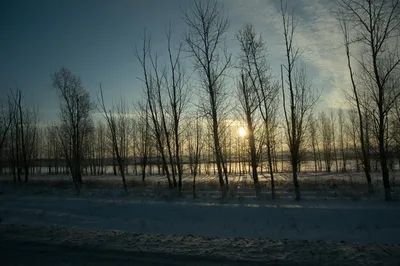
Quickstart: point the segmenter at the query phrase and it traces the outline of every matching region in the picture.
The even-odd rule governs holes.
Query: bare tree
[[[190,170],[193,176],[192,185],[192,194],[195,199],[196,197],[196,178],[199,173],[200,167],[200,159],[201,159],[204,142],[202,138],[203,132],[204,131],[201,119],[198,111],[195,118],[195,121],[188,121],[188,129],[186,132],[187,148],[189,163]]]
[[[137,154],[139,157],[139,163],[141,168],[142,182],[145,183],[146,172],[146,168],[149,162],[150,150],[151,141],[150,136],[150,120],[149,109],[147,103],[138,102],[137,105],[138,120],[137,127],[137,131],[139,132],[138,139],[138,150]]]
[[[182,45],[182,43],[177,50],[177,53],[174,57],[171,45],[171,27],[166,35],[167,35],[169,66],[169,71],[170,75],[165,75],[165,80],[169,102],[169,107],[171,115],[172,125],[173,142],[175,149],[174,154],[178,175],[178,186],[179,194],[181,191],[183,170],[181,156],[181,122],[183,114],[187,106],[189,98],[189,88],[187,85],[187,79],[185,75],[184,69],[181,63],[180,56]]]
[[[126,173],[128,173],[129,169],[129,165],[132,165],[132,173],[136,175],[138,175],[138,154],[139,136],[140,134],[138,130],[139,126],[139,119],[138,112],[137,114],[135,104],[133,104],[133,109],[132,113],[127,116],[128,120],[127,135],[127,156],[127,162],[125,163],[126,169]]]
[[[265,141],[261,142],[259,148],[265,143],[267,148],[268,162],[269,171],[271,179],[271,186],[272,198],[275,198],[275,190],[273,164],[273,138],[277,125],[277,113],[279,101],[278,95],[279,91],[278,85],[273,79],[267,59],[268,54],[266,45],[261,36],[256,34],[254,26],[250,24],[246,24],[239,32],[236,37],[240,44],[241,49],[240,62],[243,75],[247,75],[241,80],[249,79],[249,86],[242,86],[242,107],[245,102],[247,97],[246,118],[248,126],[252,165],[253,169],[253,178],[255,181],[254,174],[257,170],[253,168],[258,164],[255,141],[252,136],[254,132],[254,120],[253,113],[258,110],[264,123],[265,135]],[[244,91],[245,87],[248,90]]]
[[[231,54],[227,53],[225,42],[225,35],[228,29],[229,23],[228,18],[224,15],[222,6],[215,1],[206,1],[196,0],[192,9],[189,11],[183,11],[183,19],[189,28],[185,35],[186,51],[193,57],[195,70],[197,71],[202,84],[203,91],[208,99],[207,104],[207,114],[210,118],[212,122],[212,129],[213,143],[219,182],[223,198],[227,196],[228,180],[226,164],[222,148],[221,136],[220,121],[221,110],[226,99],[224,91],[223,78],[231,62]]]
[[[86,161],[89,166],[91,175],[103,175],[105,171],[106,141],[106,125],[104,125],[104,121],[99,120],[97,123],[93,125],[93,130],[91,130],[87,137],[86,146],[87,154]]]
[[[25,109],[23,116],[24,124],[25,124],[24,131],[24,137],[25,153],[26,161],[24,158],[24,172],[25,176],[24,183],[28,182],[28,178],[30,170],[31,169],[33,173],[33,167],[35,166],[39,150],[38,146],[40,138],[39,137],[39,133],[38,122],[39,124],[38,110],[33,108],[31,109]]]
[[[313,155],[314,167],[314,172],[318,172],[318,169],[322,168],[321,167],[321,162],[319,144],[318,138],[319,136],[317,128],[317,121],[312,114],[309,117],[309,123],[308,121],[309,126],[308,128],[309,130],[310,142]]]
[[[23,105],[22,98],[22,91],[18,89],[14,92],[10,90],[12,109],[12,125],[13,129],[11,132],[11,136],[13,144],[12,155],[13,161],[12,165],[16,169],[12,172],[17,173],[18,181],[21,182],[21,174],[24,173],[24,182],[27,184],[31,165],[33,165],[34,153],[36,148],[37,136],[37,116],[35,110],[30,110]]]
[[[161,130],[162,137],[163,137],[166,144],[169,164],[172,175],[173,187],[177,189],[178,185],[176,179],[176,175],[177,169],[174,161],[173,148],[173,142],[171,128],[171,124],[168,118],[167,109],[167,105],[164,99],[164,90],[166,73],[166,69],[160,70],[160,67],[158,63],[158,54],[155,55],[155,58],[150,55],[149,57],[151,62],[153,70],[153,78],[152,80],[154,85],[153,90],[154,94],[150,95],[155,104],[159,111],[158,115],[159,119],[158,123]]]
[[[92,155],[93,143],[95,131],[95,126],[93,120],[89,120],[86,128],[82,135],[82,161],[81,166],[82,172],[86,175],[90,174],[89,173],[89,168],[91,163]]]
[[[353,70],[352,62],[352,58],[350,52],[350,46],[351,42],[348,30],[348,26],[345,17],[344,19],[343,11],[338,11],[338,17],[341,22],[341,27],[344,37],[344,42],[347,60],[347,64],[349,72],[352,88],[352,94],[348,94],[348,97],[351,102],[353,102],[356,108],[358,116],[358,120],[359,130],[358,128],[359,136],[359,141],[361,145],[361,158],[365,175],[368,185],[368,192],[371,194],[373,191],[372,181],[371,176],[370,153],[367,147],[366,142],[365,126],[363,114],[363,107],[361,99],[360,94],[355,78],[355,74]],[[352,133],[355,133],[354,129]],[[357,160],[358,158],[358,152],[357,154]],[[355,147],[355,143],[353,146]]]
[[[294,11],[288,12],[287,0],[281,0],[281,7],[280,11],[282,19],[285,47],[286,65],[281,65],[281,72],[283,99],[283,106],[288,144],[291,157],[290,162],[292,167],[293,179],[296,200],[301,200],[300,189],[297,175],[299,168],[301,150],[304,138],[307,119],[315,104],[317,99],[312,89],[304,67],[296,67],[298,59],[301,55],[300,49],[295,46],[294,41],[295,31],[299,21],[294,18]],[[286,78],[287,92],[284,85],[283,68],[287,71]]]
[[[7,157],[9,153],[8,151],[7,153],[7,146],[10,146],[10,141],[9,134],[11,130],[12,124],[13,105],[9,96],[8,95],[7,103],[0,101],[0,161],[1,159],[0,166],[0,174],[2,174],[3,170],[6,165]]]
[[[332,156],[335,163],[335,171],[338,172],[339,170],[338,162],[337,149],[337,141],[336,118],[335,113],[332,109],[330,112],[331,131],[332,139]]]
[[[171,154],[171,146],[169,141],[167,128],[165,118],[165,114],[163,109],[161,93],[162,78],[158,70],[158,65],[156,59],[152,59],[151,54],[151,41],[149,37],[147,37],[145,31],[143,38],[143,44],[141,54],[137,48],[136,51],[136,57],[140,63],[143,71],[143,76],[142,80],[145,86],[144,90],[148,108],[151,115],[152,127],[152,132],[156,141],[159,154],[161,155],[162,165],[168,181],[169,188],[173,188],[177,186],[174,172],[173,174],[173,183],[171,180],[167,159],[167,153]],[[148,60],[150,61],[152,68],[149,67]],[[165,144],[167,144],[168,150],[165,150]],[[174,167],[172,167],[171,171],[174,171]],[[170,161],[171,163],[171,156],[169,156]]]
[[[387,140],[387,132],[388,116],[396,101],[400,94],[400,90],[398,84],[400,65],[400,57],[398,40],[400,24],[400,0],[338,0],[339,12],[339,17],[345,37],[346,51],[348,55],[348,62],[349,68],[353,67],[350,61],[350,43],[356,43],[361,46],[362,52],[360,56],[353,55],[362,73],[363,88],[368,92],[368,96],[372,99],[371,105],[367,107],[369,113],[374,119],[375,132],[379,147],[379,156],[383,182],[385,190],[385,200],[392,200],[389,178]],[[356,88],[353,81],[353,90],[359,93],[360,85]],[[354,39],[347,37],[353,33]]]
[[[362,154],[360,157],[360,151],[363,151],[359,148],[360,144],[359,129],[359,124],[357,111],[353,109],[349,109],[348,111],[349,123],[346,128],[347,133],[349,136],[351,140],[352,144],[352,148],[354,155],[356,166],[356,172],[360,171],[359,161],[362,156]],[[360,160],[363,161],[363,159]],[[369,157],[369,152],[368,155]]]
[[[8,103],[6,105],[2,102],[0,102],[0,149],[1,151],[5,142],[12,123],[13,104],[12,104],[10,99],[8,99]]]
[[[321,136],[322,140],[323,155],[325,166],[326,173],[327,172],[331,172],[331,168],[333,160],[333,143],[334,141],[332,132],[333,132],[332,122],[330,117],[328,117],[324,111],[322,111],[319,116]]]
[[[347,171],[347,149],[344,144],[348,142],[346,137],[345,128],[345,124],[347,120],[345,119],[343,109],[339,108],[338,111],[338,116],[339,136],[339,144],[340,152],[341,156],[340,156],[342,164],[340,171],[345,172]]]
[[[147,103],[148,109],[151,115],[152,127],[151,126],[152,132],[157,143],[157,147],[158,151],[161,156],[162,166],[167,178],[169,188],[176,188],[177,184],[175,174],[175,166],[173,162],[171,141],[170,134],[170,129],[166,119],[165,106],[162,90],[165,79],[165,71],[161,71],[159,68],[158,59],[158,55],[153,56],[151,49],[151,40],[144,31],[142,53],[139,53],[138,49],[136,49],[136,57],[139,61],[143,71],[143,78],[141,79],[145,86],[144,91]],[[148,61],[150,61],[150,67],[148,62]],[[172,174],[172,181],[171,178],[171,172]],[[171,168],[168,167],[170,164]]]
[[[22,156],[21,133],[21,129],[19,121],[19,110],[17,107],[16,98],[13,94],[11,98],[12,100],[13,109],[12,116],[12,129],[10,132],[10,136],[12,144],[11,145],[11,151],[10,156],[14,179],[15,184],[17,179],[19,184],[20,182],[21,184],[22,164],[22,159],[21,161]],[[11,89],[10,92],[12,93]]]
[[[43,169],[42,166],[43,165],[45,141],[45,132],[46,132],[45,128],[39,125],[39,117],[37,111],[35,111],[36,120],[35,121],[34,127],[33,127],[35,135],[34,141],[32,141],[32,145],[31,154],[29,155],[30,161],[29,160],[30,164],[31,173],[34,174],[41,174]]]
[[[82,170],[83,148],[83,142],[91,124],[91,112],[93,108],[88,92],[85,91],[81,83],[80,78],[72,74],[70,70],[63,67],[52,75],[53,85],[54,89],[58,92],[60,99],[60,110],[59,114],[61,121],[58,127],[58,136],[61,143],[68,166],[70,170],[77,193],[79,193],[82,186]]]
[[[124,189],[126,194],[128,193],[127,188],[125,174],[126,153],[125,151],[126,147],[125,143],[126,139],[126,118],[127,112],[125,112],[125,108],[123,103],[116,107],[114,105],[112,109],[107,110],[104,101],[102,86],[100,84],[100,95],[98,99],[99,105],[99,110],[103,116],[106,121],[111,137],[113,151],[116,156],[116,158]]]
[[[257,93],[255,92],[256,88],[250,83],[248,76],[242,73],[241,76],[241,80],[238,85],[238,98],[240,103],[241,111],[241,115],[242,119],[246,122],[246,133],[248,141],[248,145],[250,149],[250,160],[252,171],[251,175],[253,180],[257,197],[260,197],[261,187],[259,181],[258,175],[259,153],[257,151],[255,135],[256,127],[256,112],[258,109]]]
[[[103,122],[99,121],[96,128],[96,151],[95,149],[96,155],[97,164],[98,168],[97,175],[103,175],[105,172],[105,166],[106,146],[105,148],[106,142],[106,130],[105,126]]]
[[[46,135],[45,145],[46,147],[45,158],[48,164],[47,166],[48,168],[48,174],[59,174],[61,171],[61,162],[63,151],[60,145],[58,138],[57,125],[53,124],[46,126],[46,130],[45,137]]]
[[[391,133],[393,137],[393,144],[395,154],[397,161],[397,162],[400,166],[400,106],[399,99],[398,99],[395,104],[395,108],[394,108],[392,117],[391,122],[392,125],[390,129]]]

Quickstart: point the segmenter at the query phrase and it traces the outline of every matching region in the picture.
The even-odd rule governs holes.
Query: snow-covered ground
[[[398,266],[400,259],[400,245],[357,244],[344,242],[320,241],[314,242],[306,241],[274,240],[259,238],[215,238],[192,236],[146,234],[134,234],[123,231],[85,229],[81,228],[24,226],[11,224],[1,224],[0,229],[0,262],[4,265],[101,265],[208,265],[255,265],[308,266],[312,265],[349,266],[383,265],[388,266]]]
[[[400,201],[383,202],[383,192],[378,175],[374,176],[375,193],[373,197],[365,197],[366,186],[361,174],[345,174],[301,175],[302,202],[294,202],[290,174],[276,176],[278,200],[270,200],[268,177],[262,177],[263,193],[261,199],[255,199],[250,178],[232,176],[228,200],[221,201],[217,183],[213,177],[199,177],[197,184],[197,198],[192,199],[191,177],[185,177],[183,194],[180,198],[165,188],[165,177],[149,177],[144,187],[139,177],[128,176],[129,194],[125,195],[119,178],[111,176],[97,177],[84,177],[84,187],[80,195],[75,195],[70,177],[34,176],[27,185],[14,187],[10,177],[0,176],[0,265],[7,265],[74,265],[156,265],[248,265],[249,261],[261,265],[399,265],[400,257]],[[394,187],[394,198],[399,199],[398,187]]]
[[[65,189],[34,186],[15,189],[8,185],[3,185],[3,193],[0,197],[0,211],[4,223],[49,226],[73,227],[93,229],[121,230],[134,233],[150,233],[172,235],[190,235],[208,237],[233,237],[260,238],[316,241],[321,240],[329,240],[364,243],[400,244],[400,205],[399,201],[386,203],[380,196],[372,199],[360,198],[356,200],[350,197],[316,196],[314,191],[303,191],[304,201],[296,202],[291,199],[293,193],[280,189],[281,198],[274,201],[265,198],[260,200],[255,199],[252,191],[244,188],[236,190],[235,197],[223,202],[217,198],[218,191],[210,189],[199,191],[200,199],[191,199],[190,194],[181,198],[170,198],[162,188],[140,188],[132,189],[127,197],[120,188],[98,189],[88,188],[83,190],[82,195],[76,196],[71,188]]]

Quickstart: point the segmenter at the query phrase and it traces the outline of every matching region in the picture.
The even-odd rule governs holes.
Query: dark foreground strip
[[[144,265],[148,266],[153,265],[251,265],[265,265],[265,263],[225,259],[201,256],[179,255],[156,252],[150,252],[130,251],[113,249],[95,248],[60,244],[56,245],[45,244],[33,242],[15,242],[7,240],[2,242],[0,239],[0,247],[1,265],[19,265],[27,265],[31,266],[52,265]]]
[[[321,241],[317,242],[299,241],[274,241],[266,239],[222,238],[213,238],[189,236],[172,236],[152,234],[133,234],[122,231],[102,230],[92,230],[77,228],[67,228],[28,226],[8,224],[1,224],[0,229],[0,265],[114,265],[283,265],[287,266],[300,265],[400,265],[400,245],[361,245],[350,243]]]

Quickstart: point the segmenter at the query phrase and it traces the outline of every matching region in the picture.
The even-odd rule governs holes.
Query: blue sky
[[[123,97],[128,104],[141,98],[141,82],[137,79],[141,74],[139,66],[134,54],[134,44],[139,43],[144,27],[152,36],[154,49],[165,53],[165,29],[171,20],[176,42],[180,41],[179,35],[186,29],[181,20],[181,10],[192,6],[193,0],[117,0],[113,1],[99,0],[9,0],[0,2],[0,89],[3,95],[11,88],[20,88],[23,92],[26,104],[38,106],[43,123],[57,118],[58,102],[57,94],[52,88],[50,75],[64,65],[81,78],[85,87],[95,99],[99,84],[102,81],[107,101]],[[323,96],[320,104],[332,106],[340,105],[343,101],[342,89],[348,86],[345,57],[340,47],[341,37],[338,25],[331,11],[333,1],[327,0],[304,1],[298,0],[289,0],[290,5],[296,5],[296,13],[300,20],[296,37],[296,41],[299,47],[305,49],[303,61],[317,89],[323,89]],[[230,27],[227,37],[230,52],[235,56],[237,51],[237,44],[234,40],[234,35],[245,22],[251,22],[256,26],[256,30],[262,33],[269,49],[271,66],[278,76],[280,63],[284,63],[283,37],[281,33],[281,21],[277,10],[279,0],[220,0],[230,18]],[[189,76],[195,75],[189,70]]]

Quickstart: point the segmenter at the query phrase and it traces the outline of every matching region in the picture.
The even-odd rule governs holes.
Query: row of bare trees
[[[389,176],[389,143],[392,138],[390,130],[390,123],[396,120],[396,107],[400,93],[400,52],[399,48],[400,20],[400,0],[368,0],[364,1],[358,0],[337,0],[338,7],[337,16],[342,29],[349,73],[351,79],[352,91],[349,95],[350,102],[354,104],[358,114],[359,134],[362,152],[362,157],[365,174],[369,185],[369,191],[372,192],[372,187],[370,173],[370,163],[368,131],[369,118],[371,118],[373,136],[378,145],[379,157],[382,178],[385,189],[385,200],[392,200]]]
[[[330,172],[360,171],[361,167],[357,168],[356,160],[361,165],[360,143],[358,138],[357,121],[357,114],[356,110],[333,109],[327,112],[322,111],[310,117],[310,119],[305,146],[301,154],[303,163],[310,162],[307,166],[303,164],[302,171]],[[118,172],[117,161],[113,154],[111,142],[111,135],[104,121],[97,121],[90,126],[91,130],[86,139],[83,164],[84,172],[93,175]],[[142,116],[136,112],[126,118],[128,124],[126,138],[122,143],[126,159],[125,168],[129,168],[130,173],[141,173],[141,157],[149,162],[149,157],[153,158],[158,156],[150,135],[146,134],[146,123],[142,123]],[[59,170],[64,163],[61,146],[55,134],[56,125],[39,125],[36,135],[38,145],[32,148],[39,150],[33,152],[40,155],[32,165],[39,168],[39,160],[41,168],[47,168],[40,171],[52,174],[57,174],[66,170]],[[246,162],[246,173],[251,159],[250,150],[245,143],[249,142],[249,134],[241,137],[238,133],[239,129],[246,126],[245,121],[241,122],[237,121],[228,128],[228,136],[229,142],[225,143],[228,173],[241,173],[235,167],[234,162],[239,161]],[[184,131],[182,152],[184,157],[185,171],[188,171],[189,142],[193,141],[195,129],[194,124],[197,119],[200,125],[204,146],[200,162],[213,161],[209,153],[210,137],[207,133],[206,120],[197,113],[197,117],[186,117],[182,122]],[[281,142],[281,128],[278,128],[271,138],[272,166],[274,172],[281,171],[281,162],[282,148],[285,155],[287,151],[286,144]],[[368,138],[368,144],[370,151],[372,170],[376,172],[376,156],[379,155],[377,143],[373,139],[372,125],[369,121]],[[266,143],[259,150],[259,172],[265,169],[269,171],[269,167]],[[391,129],[393,136],[391,140],[390,149],[393,159],[397,158],[397,145],[398,133],[394,132],[398,126],[394,124]],[[8,159],[10,131],[4,136],[1,161]],[[263,139],[265,132],[259,130],[254,133],[256,141]],[[260,129],[263,124],[261,120],[257,120],[255,126]],[[322,116],[327,120],[319,120]],[[143,120],[146,117],[143,111]],[[287,166],[284,171],[288,171]],[[114,172],[114,163],[116,167]]]
[[[81,173],[92,175],[102,175],[110,171],[125,176],[128,171],[132,174],[141,175],[144,182],[147,173],[160,174],[165,174],[165,170],[153,171],[161,163],[158,159],[160,155],[155,144],[155,139],[151,132],[149,117],[149,113],[138,108],[131,114],[124,103],[120,102],[112,109],[107,111],[110,121],[105,120],[96,122],[89,120],[87,133],[83,139],[83,151],[81,155]],[[356,111],[339,111],[321,112],[310,118],[306,141],[300,153],[300,157],[303,164],[309,161],[314,161],[314,170],[307,165],[302,166],[303,171],[350,171],[357,170],[361,156],[357,128]],[[276,172],[283,170],[279,167],[285,165],[284,171],[290,171],[286,164],[286,155],[288,151],[285,143],[278,141],[282,133],[282,128],[276,128],[271,135],[270,152],[268,148],[266,126],[260,112],[258,118],[254,112],[252,118],[257,118],[247,123],[246,116],[237,118],[241,125],[233,124],[227,127],[224,138],[230,140],[223,143],[228,174],[241,175],[254,174],[254,157],[250,145],[253,140],[256,145],[257,157],[256,174],[263,173],[263,164],[270,177]],[[199,173],[218,174],[213,166],[215,162],[212,150],[212,136],[206,132],[211,132],[207,119],[198,112],[181,120],[182,126],[182,162],[183,174],[193,174],[193,185],[195,194],[196,177]],[[30,172],[42,172],[46,167],[49,174],[71,173],[70,158],[64,155],[65,146],[59,137],[61,127],[57,124],[40,128],[36,134],[37,145],[33,147],[35,157],[29,157]],[[12,171],[16,165],[12,159],[13,153],[7,153],[13,147],[8,145],[12,131],[8,131],[4,139],[5,146],[2,150],[2,162],[5,158]],[[369,141],[371,163],[375,162],[378,154],[377,142]],[[250,106],[249,102],[240,97],[243,87],[240,81],[237,91],[243,104],[237,109],[238,115],[242,114],[241,108]],[[391,144],[393,155],[399,157],[398,146],[394,138]],[[237,129],[242,126],[247,129],[246,136],[239,136]],[[368,139],[373,139],[372,123],[368,123]],[[280,151],[283,147],[285,156],[282,162]],[[254,128],[254,132],[250,134],[249,129]],[[118,148],[116,153],[115,142]],[[18,171],[14,170],[17,177]],[[273,182],[271,188],[273,193]]]
[[[139,104],[140,112],[144,114],[146,121],[146,134],[152,136],[156,143],[157,149],[161,157],[163,168],[170,188],[177,188],[179,194],[182,187],[183,166],[182,168],[182,120],[184,112],[188,105],[189,95],[190,90],[183,66],[181,62],[181,46],[177,49],[173,49],[171,45],[171,27],[166,34],[168,56],[167,63],[163,64],[159,62],[159,55],[152,52],[151,38],[144,34],[143,39],[142,49],[136,48],[136,57],[140,63],[143,71],[143,78],[142,79],[144,86],[145,103]]]
[[[313,112],[321,92],[314,87],[301,58],[303,52],[296,43],[296,33],[299,21],[286,0],[281,0],[279,12],[281,18],[284,60],[280,75],[274,75],[269,64],[267,43],[249,22],[234,35],[240,50],[236,58],[228,51],[227,40],[229,21],[222,6],[216,1],[195,0],[192,8],[183,11],[182,19],[188,28],[177,43],[170,28],[165,33],[167,54],[163,56],[153,49],[150,35],[144,31],[141,44],[137,46],[135,55],[141,67],[140,79],[143,85],[143,99],[136,104],[131,112],[122,101],[109,108],[100,85],[97,104],[92,102],[79,77],[72,74],[70,70],[62,68],[52,75],[53,86],[60,96],[60,122],[45,129],[47,151],[40,155],[53,160],[55,173],[64,164],[64,170],[71,173],[77,193],[82,188],[82,172],[104,174],[108,165],[112,165],[114,174],[120,174],[125,191],[127,191],[126,175],[129,165],[133,165],[137,174],[139,165],[144,182],[147,167],[152,165],[155,157],[160,163],[159,173],[165,175],[169,188],[181,193],[183,176],[187,164],[193,177],[193,188],[203,162],[215,164],[213,168],[218,180],[222,197],[226,197],[229,187],[229,174],[232,170],[232,162],[240,158],[248,162],[257,197],[261,192],[259,173],[266,161],[271,185],[271,195],[275,198],[274,174],[277,170],[277,156],[279,147],[287,153],[296,199],[301,199],[298,175],[303,160],[313,159],[315,171],[348,171],[351,158],[360,161],[368,184],[368,192],[372,194],[371,162],[378,157],[387,201],[391,199],[389,170],[392,159],[400,154],[400,140],[399,67],[400,63],[399,42],[400,4],[398,0],[337,0],[337,17],[343,33],[344,47],[351,84],[347,94],[350,105],[348,110]],[[1,106],[0,147],[3,155],[7,149],[15,180],[20,180],[23,172],[27,183],[29,170],[34,157],[39,157],[38,125],[36,112],[23,107],[21,91],[9,93],[8,103]],[[238,153],[234,156],[232,129],[236,123],[242,123],[246,132],[244,147],[237,144]],[[93,115],[96,110],[101,113],[105,122],[94,122]],[[185,57],[189,57],[192,68],[188,67]],[[192,69],[195,75],[187,75],[187,69]],[[282,140],[278,146],[278,134]]]
[[[260,193],[258,170],[261,147],[266,143],[272,189],[274,186],[271,148],[272,138],[277,127],[279,100],[283,110],[281,116],[288,146],[294,188],[296,199],[300,200],[300,188],[297,175],[308,135],[310,132],[313,152],[315,159],[317,154],[316,150],[322,148],[322,156],[327,171],[331,171],[332,161],[339,170],[337,150],[339,144],[343,164],[342,168],[346,169],[343,113],[339,114],[338,118],[341,124],[339,130],[339,142],[336,134],[334,117],[322,112],[317,119],[320,129],[321,146],[317,144],[316,122],[312,114],[320,93],[313,87],[304,65],[300,65],[302,52],[297,46],[295,35],[299,21],[296,17],[295,10],[289,9],[287,1],[282,0],[280,8],[284,45],[285,63],[281,65],[281,84],[280,88],[270,70],[268,62],[266,45],[251,24],[247,24],[235,35],[241,47],[237,66],[232,61],[232,55],[227,51],[226,39],[229,23],[221,5],[214,1],[195,1],[193,8],[183,12],[183,20],[188,27],[178,51],[186,51],[193,60],[193,68],[198,75],[200,111],[209,120],[218,175],[222,196],[226,195],[228,184],[224,130],[222,120],[226,118],[229,91],[225,79],[228,71],[233,67],[237,68],[237,94],[241,108],[238,116],[245,122],[248,135],[248,144],[253,178],[256,194]],[[359,117],[352,117],[354,123],[359,125],[358,129],[353,127],[354,147],[357,151],[357,142],[361,147],[361,156],[370,194],[373,190],[371,178],[371,135],[377,142],[383,181],[386,193],[385,199],[390,200],[390,190],[388,164],[388,151],[389,119],[398,97],[398,46],[399,12],[398,1],[381,0],[377,1],[338,0],[338,18],[343,31],[353,93],[349,93],[349,101],[354,104]],[[170,151],[168,130],[165,126],[165,120],[159,86],[168,87],[160,82],[157,57],[151,55],[150,41],[144,37],[143,56],[137,56],[142,63],[148,103],[151,107],[156,137],[161,148],[162,133],[167,146]],[[363,51],[360,59],[350,52],[350,45],[359,45]],[[352,63],[356,57],[358,74],[356,78]],[[257,140],[254,133],[259,130],[263,131],[261,139]],[[146,57],[151,62],[152,71],[146,65]],[[174,168],[171,162],[171,170],[174,177]],[[171,58],[170,45],[167,46]],[[157,118],[157,107],[160,112]],[[153,93],[154,87],[158,93]],[[280,89],[282,95],[278,98]],[[170,162],[172,157],[169,151]]]
[[[14,91],[12,89],[7,95],[7,103],[1,103],[0,124],[0,150],[3,160],[1,170],[3,172],[3,164],[5,160],[9,163],[15,183],[27,183],[29,179],[30,171],[29,171],[34,158],[37,158],[38,132],[38,120],[37,111],[32,108],[27,108],[23,103],[23,98],[21,90],[18,89]],[[24,178],[22,182],[22,174]]]

